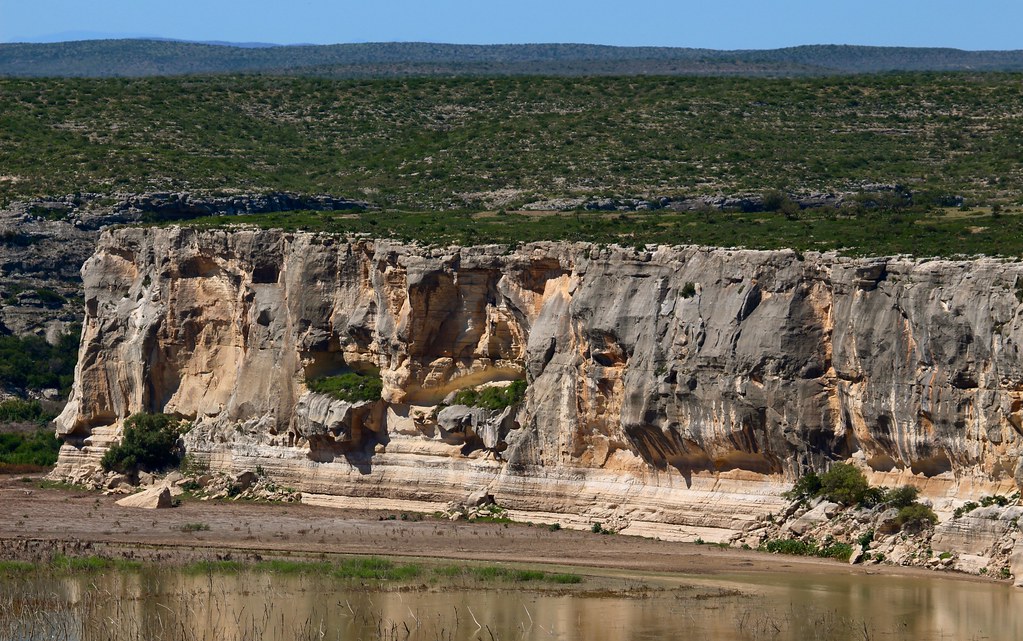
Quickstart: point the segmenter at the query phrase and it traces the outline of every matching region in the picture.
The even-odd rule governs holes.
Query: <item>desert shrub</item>
[[[863,473],[851,464],[836,463],[820,477],[821,485],[820,495],[830,501],[849,506],[861,503],[870,487]]]
[[[831,558],[844,561],[849,559],[853,551],[853,546],[847,543],[835,542],[829,535],[822,544],[818,544],[814,539],[809,539],[805,541],[798,539],[774,539],[767,541],[763,547],[767,552],[801,556],[814,556],[824,558]]]
[[[863,533],[857,538],[857,542],[861,547],[862,550],[866,551],[873,540],[875,535],[875,530],[871,529]]]
[[[56,463],[61,442],[54,436],[52,431],[41,429],[32,434],[16,433],[0,433],[0,465],[7,466],[26,466],[49,467]]]
[[[36,298],[40,300],[44,305],[58,307],[66,302],[66,300],[63,296],[51,289],[47,288],[40,288],[35,291]]]
[[[180,459],[178,440],[186,425],[179,418],[165,414],[136,414],[125,420],[123,441],[108,450],[101,460],[101,465],[105,471],[115,471],[126,474],[131,474],[140,470],[157,471],[177,465]]]
[[[779,211],[790,200],[787,194],[779,190],[767,190],[762,195],[762,205],[764,210],[770,212]]]
[[[919,528],[927,525],[936,523],[938,519],[935,513],[930,507],[918,503],[914,503],[903,507],[899,510],[896,521],[900,528]]]
[[[859,504],[865,507],[873,507],[886,502],[888,494],[888,490],[883,487],[868,487],[864,492]]]
[[[454,400],[455,404],[479,407],[490,410],[501,410],[521,402],[524,398],[527,385],[524,380],[518,380],[505,387],[487,387],[479,391],[472,389],[461,390],[455,396]]]
[[[1008,497],[1000,495],[983,496],[980,501],[980,506],[987,507],[994,505],[1001,507],[1005,507],[1010,502]]]
[[[56,414],[45,411],[39,401],[33,400],[29,401],[13,398],[0,402],[0,422],[9,422],[36,423],[43,424],[53,419]]]
[[[818,548],[815,543],[807,542],[797,539],[774,539],[766,542],[765,547],[767,552],[803,556],[815,556]]]
[[[820,492],[822,485],[820,478],[815,471],[811,470],[797,479],[792,489],[783,493],[783,497],[789,500],[804,500],[815,497]]]
[[[821,548],[817,555],[824,558],[831,558],[842,561],[848,561],[852,554],[853,550],[852,545],[845,543],[833,543]]]
[[[352,402],[380,400],[382,391],[382,379],[377,375],[362,374],[355,372],[348,372],[335,376],[330,376],[312,380],[307,382],[309,389],[317,393],[329,395],[343,401]]]
[[[915,503],[919,495],[919,489],[915,487],[907,485],[892,489],[886,492],[885,498],[884,502],[895,508],[903,508],[911,505]]]
[[[953,518],[957,519],[966,514],[980,507],[980,504],[973,501],[967,501],[965,504],[959,507],[954,510]]]

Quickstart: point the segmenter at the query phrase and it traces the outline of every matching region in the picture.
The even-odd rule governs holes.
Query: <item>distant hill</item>
[[[771,50],[742,50],[732,51],[661,47],[620,47],[572,44],[466,45],[419,43],[372,43],[325,45],[254,46],[157,40],[127,39],[31,44],[0,44],[0,76],[112,77],[166,76],[196,74],[261,73],[338,77],[433,75],[737,75],[792,76],[912,71],[1023,71],[1023,51],[966,51],[955,49],[814,45]]]

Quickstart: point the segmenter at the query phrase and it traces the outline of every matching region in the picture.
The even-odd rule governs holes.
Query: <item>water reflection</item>
[[[893,639],[1023,639],[1023,593],[1006,585],[955,581],[938,578],[785,574],[654,580],[650,589],[635,589],[635,583],[613,578],[590,578],[579,590],[530,591],[513,584],[427,584],[383,591],[378,586],[321,578],[250,573],[198,575],[172,571],[146,571],[55,579],[9,580],[0,587],[0,638],[21,641],[48,639],[63,641],[216,641],[322,639],[462,640],[479,639],[630,641],[690,638],[714,640],[777,639],[781,641]]]

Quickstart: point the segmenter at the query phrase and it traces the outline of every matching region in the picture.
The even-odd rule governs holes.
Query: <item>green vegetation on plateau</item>
[[[640,77],[538,78],[534,77],[337,80],[264,76],[121,79],[0,79],[0,204],[41,195],[188,190],[296,191],[361,198],[383,207],[413,210],[510,208],[547,197],[734,195],[776,189],[797,193],[862,190],[864,183],[899,183],[933,203],[953,193],[971,202],[1016,207],[1023,195],[1023,133],[1021,76],[1009,74],[910,74],[802,79]]]
[[[910,254],[918,256],[994,255],[1023,256],[1023,211],[1001,212],[937,208],[932,210],[806,210],[791,218],[775,212],[748,213],[734,212],[678,212],[664,211],[617,213],[601,212],[533,213],[511,212],[411,212],[391,210],[358,213],[294,212],[238,217],[216,217],[188,220],[188,226],[219,228],[242,224],[293,231],[306,230],[384,237],[436,245],[509,244],[547,240],[583,241],[641,247],[647,243],[825,251],[841,250],[848,255],[881,255]]]

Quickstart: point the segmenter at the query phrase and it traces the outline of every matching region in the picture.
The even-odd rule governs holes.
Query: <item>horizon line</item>
[[[57,40],[40,40],[48,36],[37,36],[36,40],[20,39],[0,41],[0,45],[34,45],[38,46],[113,41],[168,42],[243,49],[301,47],[325,47],[359,45],[418,44],[473,47],[532,46],[554,45],[599,47],[615,49],[669,49],[726,52],[776,51],[809,47],[842,47],[874,49],[945,50],[975,53],[1008,52],[1023,51],[1023,49],[966,49],[958,47],[935,45],[885,45],[817,42],[766,48],[733,49],[659,44],[635,45],[608,44],[593,42],[550,41],[477,43],[423,40],[399,40],[359,41],[324,43],[282,43],[251,41],[203,40],[158,36],[122,36],[116,35]]]

